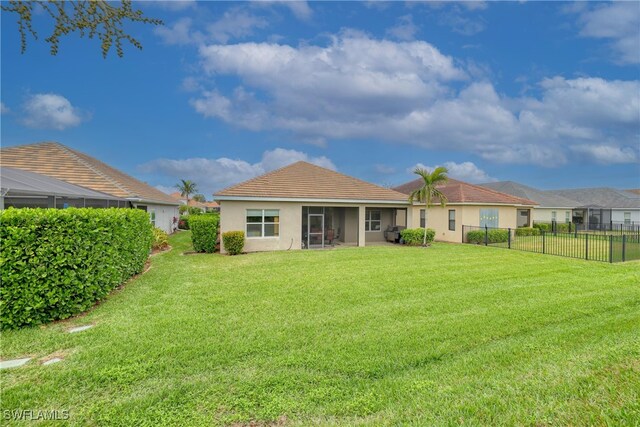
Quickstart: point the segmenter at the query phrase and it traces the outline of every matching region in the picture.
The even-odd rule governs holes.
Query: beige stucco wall
[[[572,213],[571,209],[549,208],[532,208],[532,217],[533,221],[548,222],[552,222],[552,212],[554,211],[557,213],[556,220],[559,223],[565,223],[565,218],[566,212],[569,212],[569,219],[571,222]]]
[[[427,212],[427,227],[436,230],[435,239],[439,241],[452,242],[462,242],[462,225],[479,226],[480,220],[480,209],[491,208],[498,208],[498,217],[499,227],[504,228],[516,228],[517,224],[517,208],[514,206],[492,205],[460,205],[450,204],[443,208],[440,206],[431,207]],[[411,228],[420,228],[420,211],[423,207],[415,205],[412,209],[409,222]],[[454,231],[448,230],[448,214],[449,210],[455,210],[456,214],[455,218],[456,222]]]
[[[350,243],[356,243],[360,246],[364,246],[367,240],[371,242],[384,240],[383,231],[392,220],[392,212],[388,205],[365,204],[342,204],[322,203],[239,201],[220,201],[220,229],[221,233],[228,231],[246,231],[246,209],[280,209],[280,235],[276,237],[246,238],[244,250],[248,252],[302,249],[302,206],[343,207],[356,209],[346,209],[344,217],[344,241]],[[364,225],[365,213],[365,208],[378,208],[383,212],[382,231],[378,233],[367,232],[365,237]],[[220,250],[225,253],[224,246]]]
[[[163,205],[159,205],[147,204],[147,212],[150,213],[154,210],[156,215],[155,220],[155,226],[161,229],[169,234],[174,231],[173,218],[179,218],[178,206]]]

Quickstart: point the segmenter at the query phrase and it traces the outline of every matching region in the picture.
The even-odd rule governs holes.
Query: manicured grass
[[[180,255],[189,248],[187,231],[170,238],[174,251],[153,257],[151,269],[81,318],[43,327],[2,333],[2,359],[30,355],[38,359],[60,351],[65,361],[45,367],[34,361],[21,368],[0,371],[2,382],[2,410],[29,409],[69,409],[72,425],[207,425],[279,423],[285,425],[637,425],[640,421],[640,264],[607,264],[471,245],[435,244],[429,248],[377,247],[253,254],[231,257],[216,255]],[[66,327],[94,323],[94,328],[75,334],[64,333]]]
[[[545,235],[523,236],[513,236],[511,242],[493,243],[489,245],[508,248],[510,244],[511,249],[584,259],[606,262],[621,262],[623,258],[623,246],[626,261],[640,259],[640,239],[635,235],[625,236],[624,245],[622,235],[605,235],[560,233],[556,235],[548,231]],[[612,250],[609,249],[612,243]]]

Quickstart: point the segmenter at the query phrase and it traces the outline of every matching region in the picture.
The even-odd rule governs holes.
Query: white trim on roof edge
[[[214,200],[219,201],[261,201],[284,202],[298,202],[321,203],[370,204],[391,204],[398,205],[396,204],[409,205],[408,201],[404,200],[399,200],[395,201],[389,200],[350,199],[339,199],[307,198],[294,198],[272,197],[237,196],[214,196]]]

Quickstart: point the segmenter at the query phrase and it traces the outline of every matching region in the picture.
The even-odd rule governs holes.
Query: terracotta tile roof
[[[92,157],[55,142],[38,143],[4,148],[0,149],[0,165],[29,171],[37,173],[118,197],[134,199],[141,199],[151,202],[178,205],[175,199],[159,190],[124,173]]]
[[[407,203],[407,195],[365,181],[305,162],[300,161],[222,190],[213,196],[217,199],[224,197],[255,197],[278,198],[319,199],[360,200],[373,201],[396,201],[400,203]]]
[[[448,198],[448,203],[479,203],[517,205],[538,205],[535,201],[510,195],[480,186],[471,184],[450,178],[446,184],[437,188]],[[417,179],[393,188],[395,190],[405,194],[409,194],[420,186],[423,182],[421,178]],[[439,203],[438,199],[433,203]]]
[[[637,195],[640,195],[640,189],[627,189],[629,190],[625,190],[625,191],[633,193]]]
[[[189,201],[189,206],[193,206],[203,208],[219,208],[219,204],[214,201],[206,202],[199,202],[195,200],[191,199]],[[182,196],[180,192],[174,192],[170,194],[170,196],[177,200],[184,202],[186,202],[186,198]]]

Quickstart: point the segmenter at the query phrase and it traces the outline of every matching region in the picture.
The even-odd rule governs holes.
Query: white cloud
[[[579,14],[578,20],[581,27],[580,35],[586,37],[610,40],[610,46],[614,53],[616,61],[623,64],[640,64],[640,6],[637,1],[604,3],[590,9],[583,7],[576,9]]]
[[[638,152],[629,147],[624,148],[608,145],[583,145],[581,146],[570,147],[574,151],[586,155],[599,163],[604,164],[634,163],[637,162],[639,157]]]
[[[260,6],[281,5],[286,7],[299,19],[305,21],[309,20],[313,16],[313,11],[309,5],[307,1],[301,0],[258,0],[253,3]]]
[[[25,126],[36,128],[63,130],[70,127],[78,126],[83,120],[82,113],[75,107],[63,96],[50,93],[48,94],[36,94],[29,97],[23,106],[24,114],[22,121]]]
[[[405,15],[397,18],[397,24],[386,31],[387,34],[399,40],[408,41],[413,40],[419,29],[413,22],[413,18],[412,15]]]
[[[419,163],[407,169],[407,172],[412,173],[418,167],[429,170],[434,170],[436,167],[443,166],[447,168],[449,177],[472,183],[481,183],[498,181],[496,179],[490,176],[483,170],[479,168],[472,162],[464,162],[460,163],[452,162],[445,162],[441,165],[429,166]]]
[[[5,114],[10,112],[10,109],[2,102],[0,102],[0,114]]]
[[[492,161],[506,163],[529,163],[547,166],[566,164],[571,147],[583,145],[613,145],[622,149],[636,146],[640,119],[640,82],[585,77],[570,79],[558,76],[542,80],[537,86],[538,96],[513,98],[500,94],[485,78],[464,85],[470,75],[478,74],[472,67],[466,70],[460,68],[459,63],[424,41],[400,42],[373,39],[369,36],[355,31],[345,31],[331,38],[331,44],[321,46],[304,44],[298,47],[269,43],[249,43],[201,46],[200,53],[204,73],[201,79],[215,86],[215,78],[221,74],[239,78],[240,84],[229,93],[213,90],[202,90],[191,101],[194,109],[203,115],[254,131],[270,130],[287,131],[301,142],[314,140],[375,138],[394,143],[408,143],[431,149],[442,149],[470,152]]]
[[[226,43],[231,39],[237,39],[246,37],[253,34],[254,29],[259,29],[266,28],[268,24],[267,20],[261,17],[252,14],[240,8],[233,8],[226,11],[219,20],[207,26],[208,33],[211,35],[211,39],[217,42]]]
[[[200,191],[208,197],[214,192],[223,188],[243,181],[298,161],[306,161],[335,171],[336,167],[331,160],[324,156],[313,157],[301,151],[280,148],[264,151],[261,161],[253,164],[243,160],[226,158],[208,159],[204,158],[172,159],[157,159],[139,166],[140,172],[157,174],[174,179],[189,179],[197,183]],[[171,187],[161,187],[167,189]]]
[[[154,33],[162,39],[166,44],[173,45],[185,45],[193,43],[198,43],[204,41],[204,35],[200,32],[192,30],[192,18],[182,17],[171,26],[161,26],[154,28]]]

